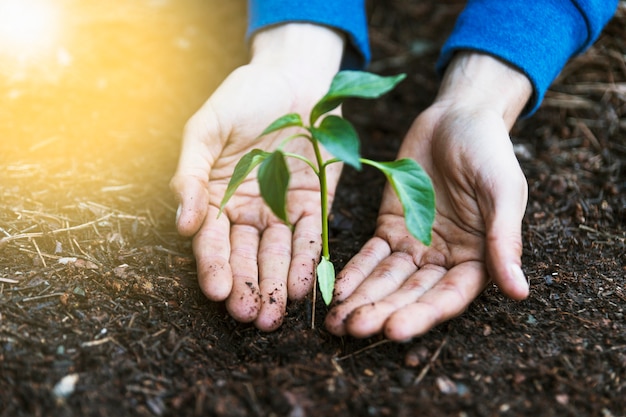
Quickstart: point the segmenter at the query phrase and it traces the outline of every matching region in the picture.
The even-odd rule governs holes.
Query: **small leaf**
[[[432,242],[432,228],[435,216],[435,196],[432,183],[428,175],[416,161],[408,158],[404,158],[396,161],[386,162],[363,161],[381,170],[387,178],[402,204],[407,228],[411,234],[427,246]]]
[[[284,154],[281,150],[277,150],[270,154],[268,158],[264,160],[259,168],[258,175],[258,179],[261,195],[266,203],[277,217],[287,224],[289,224],[286,209],[286,198],[290,177]]]
[[[406,77],[405,73],[394,76],[381,76],[371,73],[360,71],[342,71],[337,73],[332,82],[328,92],[315,106],[312,111],[310,118],[310,123],[312,127],[320,116],[336,108],[347,98],[377,98],[391,90],[401,81]]]
[[[230,180],[223,198],[220,205],[220,210],[217,217],[219,217],[228,201],[232,197],[239,186],[246,178],[252,170],[270,156],[270,153],[259,149],[253,149],[253,150],[244,155],[239,161],[235,167],[233,174]]]
[[[262,132],[260,136],[262,136],[281,129],[288,127],[302,127],[303,123],[299,114],[295,113],[291,113],[283,116],[276,120],[272,123]]]
[[[320,261],[316,269],[317,273],[317,278],[320,290],[324,301],[326,305],[329,305],[332,300],[333,293],[335,281],[335,270],[333,265],[328,258],[323,256]]]
[[[309,129],[313,138],[319,142],[332,154],[339,159],[359,170],[361,169],[360,154],[360,142],[356,131],[350,122],[338,116],[330,115],[323,119],[319,127],[312,127]]]

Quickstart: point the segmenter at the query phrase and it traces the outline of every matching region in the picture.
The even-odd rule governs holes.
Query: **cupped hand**
[[[528,286],[521,269],[521,224],[527,202],[527,183],[516,159],[502,115],[489,109],[445,103],[436,104],[417,118],[407,135],[398,156],[414,158],[426,169],[432,179],[436,194],[436,215],[431,246],[426,247],[410,235],[405,226],[401,204],[388,186],[385,191],[374,236],[338,275],[335,290],[336,304],[326,318],[327,329],[337,335],[350,334],[361,338],[382,332],[390,339],[400,341],[424,334],[434,326],[463,312],[491,281],[495,282],[505,294],[515,299],[524,299],[528,293]]]
[[[306,116],[317,100],[321,98],[330,84],[331,72],[328,77],[314,80],[291,73],[283,66],[254,61],[232,72],[201,109],[190,119],[185,130],[179,164],[171,185],[180,203],[177,218],[177,228],[183,236],[193,236],[193,249],[196,260],[200,287],[209,300],[224,301],[229,312],[238,321],[255,323],[258,328],[269,331],[278,327],[282,322],[288,298],[301,298],[309,292],[313,283],[315,267],[321,251],[321,227],[318,179],[306,164],[298,160],[288,159],[291,175],[287,199],[287,211],[292,230],[275,217],[260,196],[258,184],[254,174],[241,184],[218,218],[219,206],[235,166],[244,154],[255,148],[273,152],[287,136],[284,132],[257,137],[273,121],[284,114],[296,112]],[[305,138],[289,141],[283,149],[313,159],[312,147]],[[331,202],[341,169],[341,164],[333,164],[328,170],[329,198]]]

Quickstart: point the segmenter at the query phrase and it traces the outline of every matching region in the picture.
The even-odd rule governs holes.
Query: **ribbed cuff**
[[[534,92],[523,113],[524,117],[532,114],[539,106],[548,88],[571,57],[591,45],[614,12],[617,0],[581,0],[577,2],[558,0],[546,0],[539,2],[523,0],[470,0],[458,19],[453,32],[442,49],[436,69],[442,74],[457,50],[472,50],[492,55],[512,65],[524,73],[532,83]]]
[[[247,36],[248,40],[258,30],[270,26],[288,22],[307,22],[327,26],[342,31],[347,35],[348,43],[342,62],[342,69],[362,69],[369,63],[370,55],[367,26],[367,21],[364,0],[321,1],[317,0],[302,1],[286,0],[248,0],[248,27]]]

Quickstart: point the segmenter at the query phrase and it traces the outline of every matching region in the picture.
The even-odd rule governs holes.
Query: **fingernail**
[[[516,285],[520,287],[520,289],[523,284],[524,290],[528,290],[528,283],[526,278],[520,266],[516,264],[512,264],[510,268],[511,272],[515,279],[516,283]]]
[[[177,209],[176,216],[176,223],[178,223],[182,210],[182,205],[179,204]]]

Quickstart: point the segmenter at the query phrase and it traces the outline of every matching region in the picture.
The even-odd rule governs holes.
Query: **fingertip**
[[[180,235],[186,237],[192,237],[200,228],[207,214],[208,198],[205,204],[191,204],[188,202],[181,202],[177,210],[176,223],[177,230]],[[193,197],[192,197],[186,200],[193,200]]]
[[[346,336],[345,317],[337,307],[333,307],[326,316],[325,321],[325,328],[332,334],[336,336]]]
[[[199,230],[207,214],[209,202],[207,186],[202,180],[191,176],[186,176],[179,173],[174,176],[170,182],[170,188],[174,193],[179,204],[176,213],[176,225],[178,233],[185,237],[191,237]]]
[[[498,284],[502,291],[509,297],[515,300],[523,300],[527,298],[529,294],[529,284],[521,268],[518,264],[513,264],[509,266],[509,277],[502,282]]]
[[[380,332],[382,329],[382,324],[376,319],[376,315],[371,314],[372,310],[375,309],[374,304],[363,306],[355,310],[349,315],[345,321],[345,325],[349,334],[357,338],[365,338]]]
[[[260,284],[262,296],[262,303],[259,314],[255,321],[255,326],[260,330],[270,332],[275,330],[282,325],[286,311],[287,295],[282,282],[272,282],[264,279]]]
[[[382,332],[388,319],[393,313],[396,308],[393,304],[385,301],[375,302],[360,306],[347,316],[346,322],[347,332],[356,337],[362,338],[371,336]]]
[[[491,238],[488,243],[488,254],[486,260],[486,265],[490,278],[507,297],[516,300],[522,300],[528,297],[529,293],[529,284],[521,268],[521,258],[522,246],[521,237],[517,232],[508,237]]]
[[[394,314],[386,321],[383,331],[385,337],[396,342],[407,342],[418,336],[420,336],[428,332],[432,326],[421,326],[413,320],[407,319],[406,315],[398,314]]]
[[[288,291],[288,296],[290,300],[298,301],[302,300],[308,296],[312,289],[312,280],[315,279],[315,275],[312,272],[310,275],[304,276],[300,276],[294,280],[289,280]]]
[[[257,317],[255,321],[255,325],[259,330],[267,332],[271,332],[276,330],[282,325],[284,318],[284,314],[279,313],[279,314],[262,314]]]
[[[230,315],[236,320],[243,323],[249,323],[255,321],[259,315],[261,302],[258,296],[251,297],[247,297],[236,295],[231,294],[226,301],[226,308]]]
[[[183,237],[189,238],[194,236],[198,231],[200,227],[201,222],[197,220],[195,216],[189,212],[190,210],[186,208],[180,203],[177,210],[176,219],[176,227],[179,234]]]
[[[214,302],[222,302],[228,298],[232,291],[233,283],[232,279],[224,279],[219,277],[224,274],[217,273],[216,269],[224,268],[214,264],[209,266],[204,270],[198,270],[198,282],[201,290],[205,297]]]
[[[227,286],[214,287],[208,288],[201,286],[201,290],[205,297],[211,301],[216,302],[221,302],[226,300],[230,294],[231,288]]]

